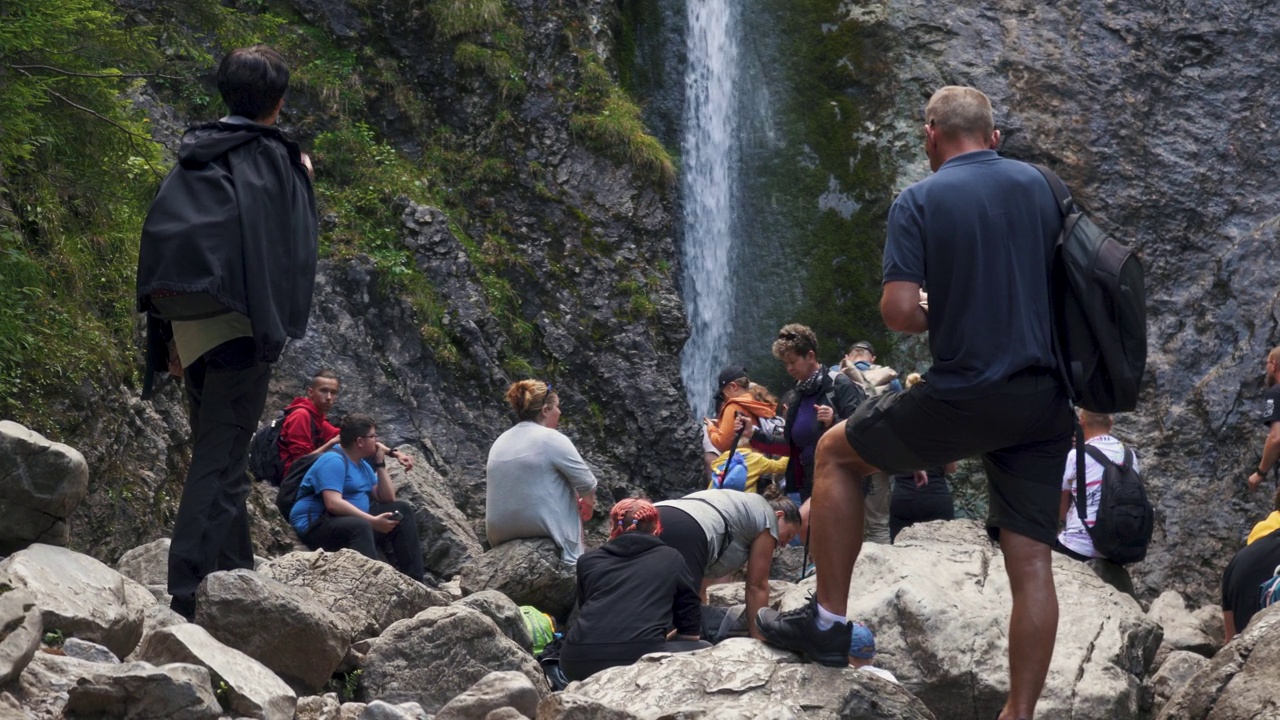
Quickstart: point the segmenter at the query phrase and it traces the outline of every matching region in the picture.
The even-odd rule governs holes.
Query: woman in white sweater
[[[549,537],[561,548],[564,561],[572,566],[583,551],[581,521],[590,517],[594,507],[597,480],[571,441],[557,429],[560,412],[558,397],[550,384],[536,380],[523,380],[513,384],[506,393],[506,399],[516,413],[517,423],[498,438],[491,447],[486,468],[486,531],[490,545],[494,547],[513,539]]]

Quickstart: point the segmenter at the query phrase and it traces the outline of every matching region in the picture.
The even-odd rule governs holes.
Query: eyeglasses
[[[369,435],[363,436],[361,436],[361,438],[366,439],[373,439],[377,440],[380,437],[377,433]]]

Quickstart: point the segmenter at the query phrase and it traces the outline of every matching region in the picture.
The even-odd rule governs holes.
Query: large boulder
[[[518,605],[531,605],[555,617],[564,617],[572,608],[576,599],[576,575],[573,568],[563,563],[560,550],[551,539],[542,538],[514,540],[504,543],[476,558],[463,569],[461,587],[465,596],[484,590],[495,590],[505,595]]]
[[[168,566],[168,554],[171,542],[169,538],[163,538],[134,548],[124,553],[116,564],[116,569],[122,574],[145,587],[161,602],[167,605],[170,597],[167,590]]]
[[[338,667],[351,643],[351,635],[342,620],[320,603],[314,593],[267,578],[248,569],[212,573],[201,582],[197,596],[196,622],[223,644],[241,651],[260,662],[296,688],[314,692],[322,687]]]
[[[604,670],[542,702],[537,720],[615,719],[632,720],[678,717],[755,718],[848,718],[898,720],[934,718],[934,714],[901,686],[851,668],[829,668],[801,661],[798,656],[747,638],[728,640],[712,648],[691,653],[647,655],[635,664]]]
[[[406,445],[397,449],[411,455],[415,462],[413,470],[406,471],[398,462],[389,462],[387,467],[397,488],[397,499],[408,502],[413,508],[423,552],[424,567],[430,572],[445,579],[459,573],[466,564],[483,553],[483,548],[466,517],[455,504],[444,479],[413,446]]]
[[[392,624],[373,644],[365,660],[361,683],[362,692],[366,698],[395,702],[417,702],[429,713],[436,713],[450,700],[468,689],[491,672],[512,670],[524,674],[535,687],[546,688],[545,678],[539,666],[525,650],[505,636],[495,623],[483,614],[468,607],[451,606],[424,610],[413,618]]]
[[[511,599],[494,590],[484,590],[465,597],[452,604],[469,607],[486,615],[511,639],[527,651],[532,651],[533,639],[520,608]]]
[[[375,637],[394,622],[412,617],[427,607],[447,604],[449,600],[443,593],[432,590],[404,575],[388,564],[365,556],[353,550],[345,549],[337,552],[294,552],[272,560],[259,569],[260,574],[291,586],[309,590],[343,625],[352,639]]]
[[[6,691],[24,711],[15,717],[39,720],[60,720],[64,717],[70,691],[81,678],[116,667],[45,652],[37,652],[25,669],[17,678],[5,687]],[[0,717],[11,717],[0,712]]]
[[[976,520],[918,524],[901,532],[895,545],[864,544],[851,581],[848,615],[865,623],[877,634],[877,664],[891,671],[938,716],[954,720],[988,720],[1001,710],[1008,692],[1008,620],[1011,609],[1011,596],[1002,555]],[[1054,656],[1037,710],[1044,717],[1137,718],[1140,713],[1141,686],[1161,639],[1161,632],[1132,597],[1114,590],[1084,564],[1054,553],[1053,565],[1060,613]],[[779,604],[783,611],[804,605],[814,588],[814,579],[806,579]]]
[[[0,525],[0,556],[15,552],[35,543],[66,546],[69,538],[67,519],[88,492],[88,466],[84,458],[77,450],[61,443],[51,442],[42,435],[12,421],[0,421],[0,507],[5,508],[5,520]]]
[[[1274,606],[1254,616],[1243,633],[1228,643],[1170,699],[1159,716],[1160,720],[1250,720],[1280,716],[1280,674],[1276,671],[1280,663],[1280,607]]]
[[[40,646],[43,633],[42,615],[32,596],[24,591],[8,589],[0,584],[0,688],[19,675],[28,664]]]
[[[1167,590],[1151,603],[1147,613],[1149,618],[1163,628],[1163,639],[1153,662],[1153,667],[1159,668],[1170,653],[1183,650],[1193,652],[1207,658],[1212,657],[1222,644],[1221,625],[1221,610],[1214,612],[1213,608],[1204,608],[1193,613],[1187,606],[1184,597],[1176,590]],[[1204,615],[1217,615],[1209,620],[1220,629],[1215,638],[1205,626]]]
[[[103,717],[148,720],[159,718],[178,720],[213,720],[221,716],[222,711],[211,685],[211,677],[207,668],[191,664],[175,663],[158,667],[145,663],[127,663],[100,669],[79,678],[69,690],[66,712],[69,717]]]
[[[541,698],[538,691],[527,676],[518,671],[499,671],[488,674],[464,692],[447,702],[435,716],[435,720],[485,720],[491,712],[503,708],[511,708],[528,718],[534,718]]]
[[[707,605],[719,607],[730,607],[746,603],[746,586],[744,582],[731,582],[712,585],[707,588]],[[781,580],[769,580],[769,605],[775,605],[784,597],[795,590],[797,586],[792,582]]]
[[[42,612],[45,630],[60,630],[64,635],[78,637],[104,645],[118,657],[125,657],[135,648],[142,634],[144,611],[156,601],[146,589],[97,560],[61,547],[42,544],[35,544],[0,561],[0,583],[27,591]]]
[[[297,696],[288,685],[260,662],[240,651],[221,644],[200,626],[188,622],[161,629],[149,635],[137,654],[140,660],[156,665],[175,663],[187,663],[199,665],[208,669],[216,680],[220,680],[227,685],[227,699],[232,710],[242,716],[264,720],[293,720]]]
[[[1146,702],[1149,706],[1148,710],[1153,715],[1159,714],[1168,701],[1193,677],[1207,666],[1210,661],[1202,655],[1187,650],[1173,650],[1166,658],[1146,684]]]

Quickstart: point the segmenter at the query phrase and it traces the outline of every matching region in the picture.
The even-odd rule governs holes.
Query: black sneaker
[[[831,667],[847,667],[852,627],[851,623],[838,624],[825,631],[819,630],[816,623],[817,611],[817,598],[811,594],[809,603],[798,609],[782,613],[767,607],[759,610],[757,614],[757,626],[767,643],[789,650],[800,653],[810,660]]]

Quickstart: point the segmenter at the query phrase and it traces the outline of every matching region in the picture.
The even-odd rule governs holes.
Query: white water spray
[[[688,0],[687,58],[682,146],[682,185],[685,209],[683,230],[684,300],[691,333],[682,353],[682,375],[689,403],[698,417],[711,413],[709,402],[720,367],[726,363],[731,317],[732,210],[736,192],[738,159],[737,144],[738,27],[734,0]]]

